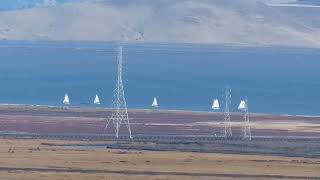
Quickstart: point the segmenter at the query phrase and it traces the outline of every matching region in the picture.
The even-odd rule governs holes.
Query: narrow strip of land
[[[0,105],[0,131],[5,132],[22,132],[44,134],[63,134],[67,133],[76,134],[108,134],[113,133],[112,128],[104,129],[106,122],[106,118],[110,117],[111,113],[110,109],[50,107],[46,106]],[[133,135],[183,135],[195,136],[202,135],[206,136],[221,135],[221,124],[223,121],[223,114],[219,113],[205,112],[199,112],[156,110],[135,110],[129,109],[131,128]],[[286,116],[278,116],[263,114],[250,114],[250,125],[253,136],[280,136],[284,137],[289,136],[320,137],[320,117]],[[240,113],[231,113],[231,125],[234,136],[242,136],[242,124],[243,118]],[[125,126],[120,126],[120,135],[127,135],[127,131]]]

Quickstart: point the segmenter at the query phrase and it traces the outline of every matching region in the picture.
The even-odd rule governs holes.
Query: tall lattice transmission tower
[[[232,137],[231,121],[230,118],[230,111],[229,106],[231,102],[231,90],[230,86],[226,86],[225,90],[224,99],[224,122],[223,126],[224,124],[223,135],[225,137]]]
[[[111,122],[113,125],[114,130],[117,138],[119,137],[119,133],[120,127],[123,123],[126,125],[129,135],[130,139],[132,139],[132,137],[129,119],[128,114],[126,101],[125,96],[124,88],[122,80],[122,63],[123,59],[122,52],[123,51],[122,46],[119,46],[118,49],[117,61],[118,61],[117,75],[117,79],[116,86],[114,92],[112,106],[112,113],[110,117],[108,118],[107,123],[105,127],[106,130]]]
[[[251,131],[250,124],[249,109],[248,98],[246,97],[244,101],[244,106],[245,108],[243,110],[243,120],[242,124],[243,138],[245,140],[251,140]]]

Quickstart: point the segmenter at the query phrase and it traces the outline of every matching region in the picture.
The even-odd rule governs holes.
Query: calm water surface
[[[150,108],[154,96],[158,97],[161,109],[176,109],[209,111],[213,98],[222,98],[223,88],[227,85],[232,86],[232,99],[231,110],[235,112],[241,98],[248,96],[250,104],[250,111],[259,113],[320,115],[320,49],[284,48],[247,48],[206,45],[169,44],[125,44],[124,49],[124,83],[129,108]],[[73,42],[22,42],[2,41],[0,45],[0,103],[38,104],[49,105],[61,105],[64,94],[68,93],[72,104],[76,106],[92,106],[93,99],[96,93],[102,98],[102,107],[110,107],[115,80],[116,66],[117,44],[113,43]]]

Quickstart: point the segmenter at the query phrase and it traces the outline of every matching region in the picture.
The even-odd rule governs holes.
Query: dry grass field
[[[47,140],[20,140],[0,139],[0,179],[3,180],[96,180],[108,179],[117,180],[123,179],[132,180],[177,180],[181,179],[186,180],[205,179],[203,180],[216,179],[316,179],[320,176],[320,159],[314,159],[289,157],[250,155],[220,154],[209,153],[173,152],[134,151],[103,149],[99,150],[87,149],[67,149],[60,146],[47,146],[42,143],[62,144],[71,142]],[[75,143],[87,143],[85,142],[72,142]]]

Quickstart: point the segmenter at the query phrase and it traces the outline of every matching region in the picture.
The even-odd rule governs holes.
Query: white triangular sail
[[[158,102],[156,97],[154,97],[152,105],[152,107],[158,107]]]
[[[100,100],[98,95],[96,94],[94,101],[94,104],[99,105],[100,105]]]
[[[63,101],[63,104],[69,105],[70,103],[70,102],[69,98],[67,94],[66,93]]]
[[[240,111],[243,107],[243,100],[241,100],[239,105],[238,108]]]
[[[241,100],[239,105],[238,108],[240,110],[245,110],[246,108],[246,104],[244,100]]]
[[[247,108],[246,100],[243,100],[243,105],[244,109],[248,109]]]
[[[220,107],[218,99],[214,99],[212,107],[212,109],[216,110],[220,109]]]

